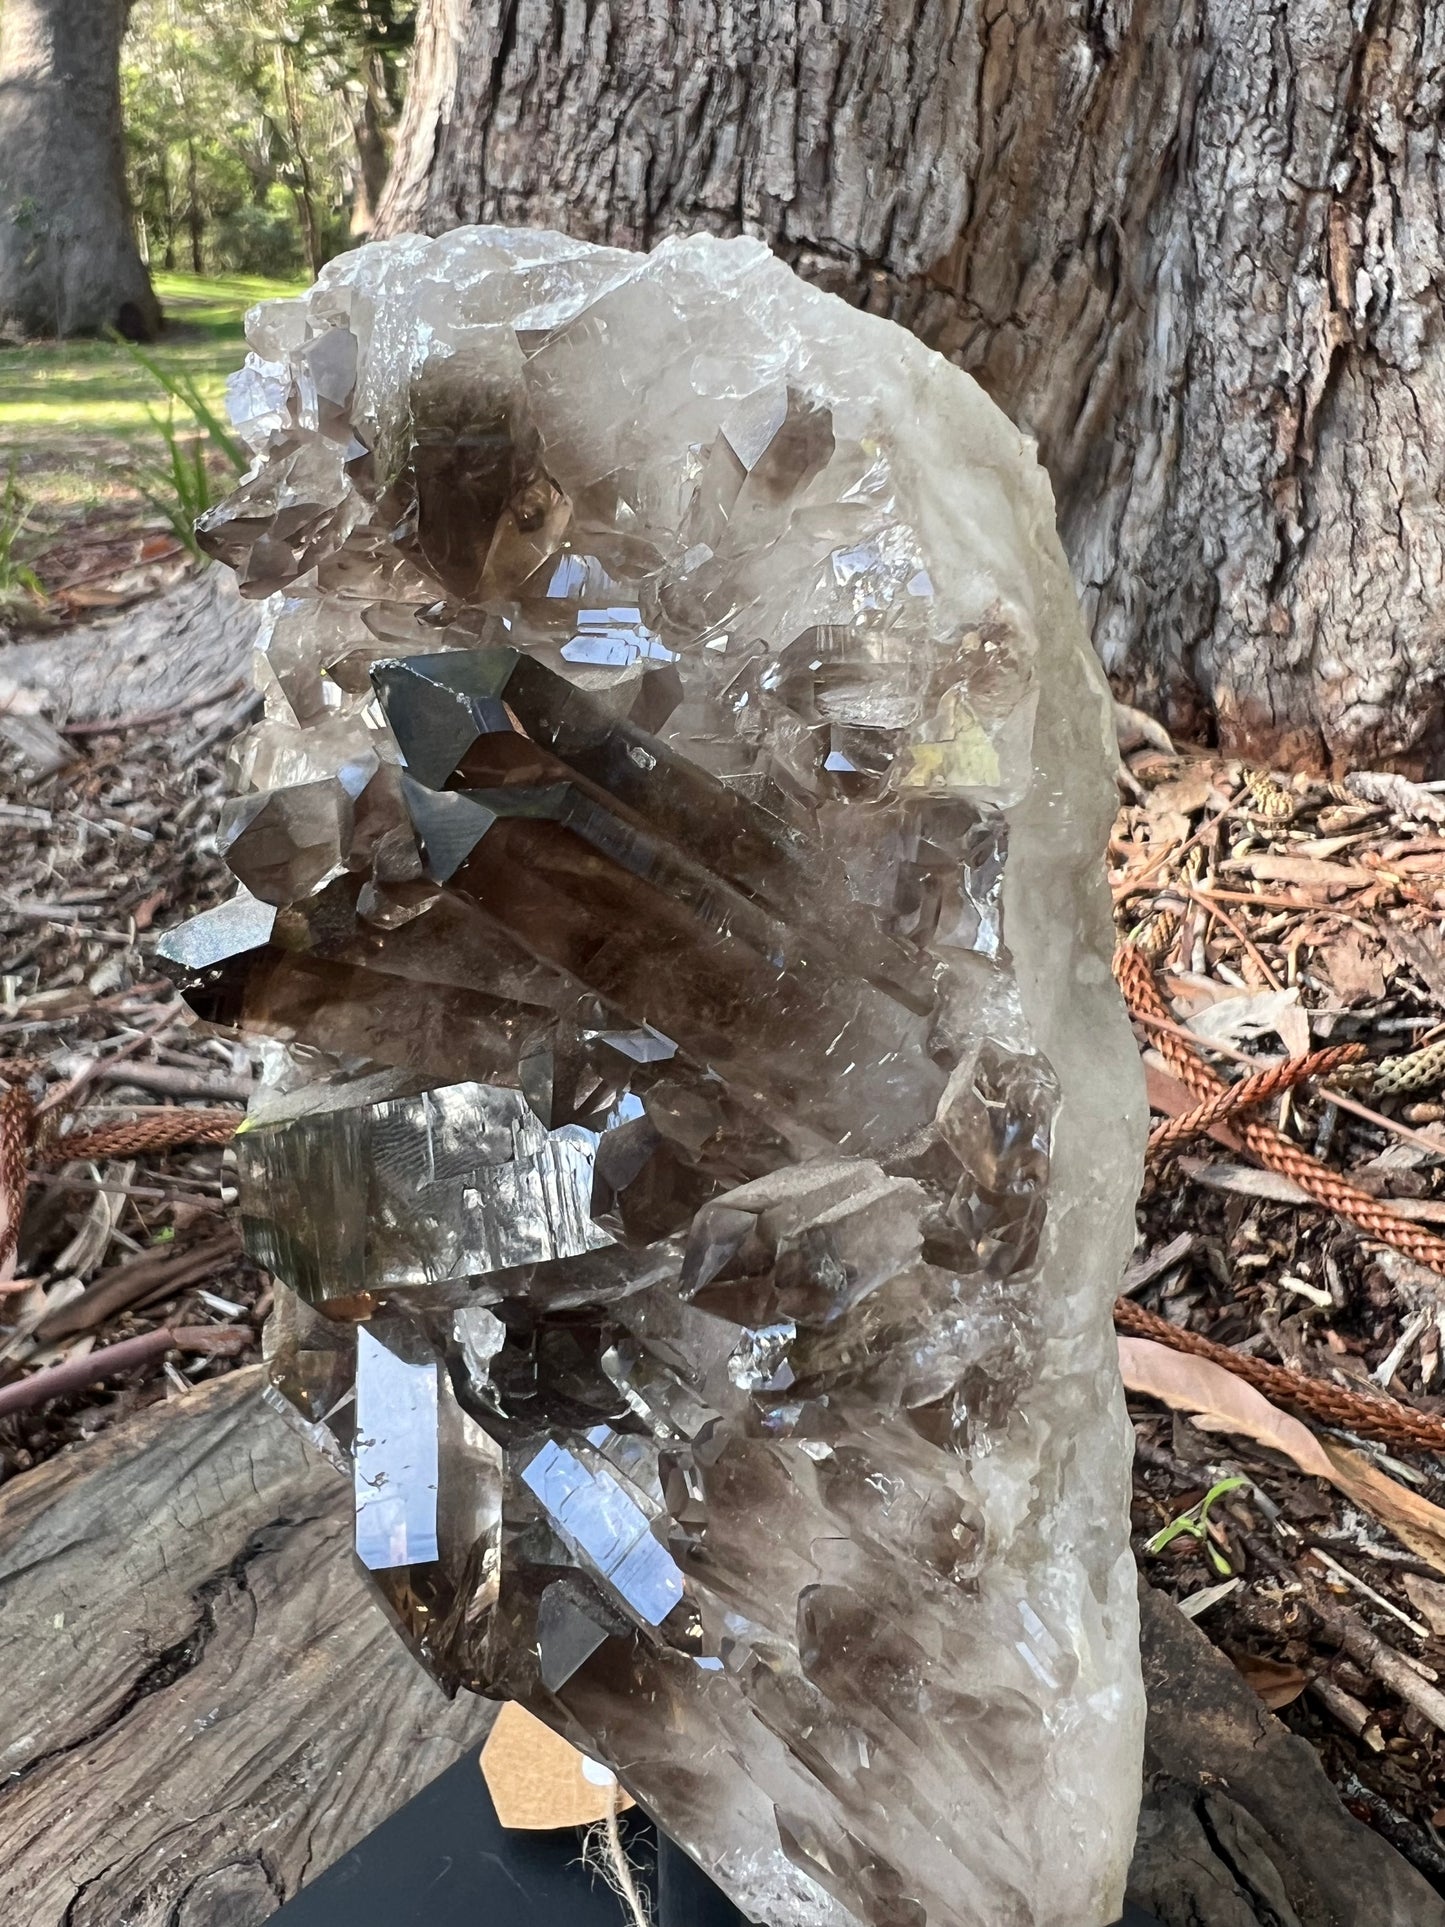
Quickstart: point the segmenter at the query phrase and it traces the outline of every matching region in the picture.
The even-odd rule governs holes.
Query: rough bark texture
[[[905,322],[969,369],[1040,442],[1093,637],[1120,693],[1197,734],[1213,715],[1225,744],[1283,762],[1379,761],[1434,774],[1445,760],[1445,513],[1445,354],[1441,344],[1443,7],[1430,0],[771,0],[571,0],[423,0],[410,96],[378,233],[483,220],[527,221],[637,247],[677,228],[758,231],[807,274]]]
[[[150,339],[160,326],[160,311],[132,234],[124,172],[118,61],[129,0],[4,0],[0,10],[0,335],[67,335],[115,328],[132,339]]]
[[[262,617],[258,603],[242,598],[229,571],[210,568],[125,612],[26,642],[7,645],[0,654],[0,711],[9,706],[23,715],[38,709],[54,721],[87,723],[172,710],[194,713],[231,694],[243,702],[251,695],[252,652]]]
[[[349,1488],[259,1403],[259,1371],[239,1372],[151,1410],[0,1492],[0,1664],[6,1684],[0,1734],[0,1921],[24,1927],[255,1927],[486,1732],[494,1709],[467,1696],[450,1704],[413,1662],[366,1591],[349,1555],[351,1509]]]
[[[1268,1712],[1240,1675],[1166,1596],[1141,1585],[1141,1642],[1148,1707],[1144,1801],[1129,1888],[1130,1897],[1166,1927],[1445,1927],[1445,1902],[1393,1848],[1345,1812],[1311,1748]]]

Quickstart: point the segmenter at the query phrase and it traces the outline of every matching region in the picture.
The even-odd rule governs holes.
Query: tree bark
[[[187,140],[187,185],[188,199],[187,216],[192,272],[199,277],[204,271],[203,237],[204,233],[204,210],[200,194],[196,148],[193,138]]]
[[[124,176],[119,67],[128,0],[5,0],[0,10],[0,334],[69,335],[114,327],[131,339],[150,339],[160,328],[160,311],[133,236]]]
[[[351,233],[359,240],[369,237],[385,189],[391,156],[383,64],[380,55],[372,54],[366,61],[361,99],[353,109],[352,120],[358,167],[350,226]]]
[[[553,225],[593,240],[643,247],[675,229],[757,232],[807,275],[908,325],[970,371],[1041,444],[1087,620],[1117,691],[1184,731],[1284,765],[1387,764],[1421,774],[1445,764],[1445,512],[1445,359],[1441,332],[1444,9],[1436,0],[784,0],[578,0],[422,0],[409,97],[377,233],[495,220]]]

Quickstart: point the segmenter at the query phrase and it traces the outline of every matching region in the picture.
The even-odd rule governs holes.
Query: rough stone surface
[[[643,258],[535,233],[477,230],[365,249],[333,265],[308,297],[258,310],[232,407],[260,460],[204,532],[253,595],[270,595],[263,724],[238,747],[227,850],[249,896],[169,946],[199,1010],[276,1040],[268,1084],[238,1145],[247,1240],[282,1283],[270,1337],[273,1395],[356,1481],[357,1547],[411,1645],[443,1682],[519,1699],[620,1776],[754,1917],[777,1927],[1080,1927],[1117,1913],[1138,1803],[1142,1711],[1122,1411],[1108,1315],[1138,1177],[1138,1064],[1112,988],[1100,858],[1111,807],[1106,699],[1069,592],[1046,483],[1027,445],[969,380],[898,330],[804,286],[755,243],[686,240]]]

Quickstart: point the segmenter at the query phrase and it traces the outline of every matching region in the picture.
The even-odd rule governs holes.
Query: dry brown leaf
[[[1281,1411],[1245,1381],[1212,1361],[1168,1348],[1152,1340],[1124,1337],[1117,1340],[1125,1388],[1154,1398],[1176,1410],[1208,1416],[1213,1421],[1286,1455],[1305,1473],[1333,1481],[1334,1469],[1318,1439],[1302,1422]]]
[[[1181,1158],[1180,1165],[1186,1176],[1208,1188],[1236,1195],[1293,1205],[1317,1205],[1318,1201],[1294,1181],[1280,1173],[1221,1161]]]
[[[1308,1684],[1308,1676],[1297,1666],[1253,1654],[1230,1654],[1234,1665],[1257,1695],[1270,1710],[1278,1711],[1298,1698]]]
[[[1331,890],[1352,890],[1379,883],[1378,875],[1363,866],[1339,864],[1316,858],[1280,855],[1259,855],[1221,864],[1221,871],[1241,871],[1258,881],[1290,883]]]
[[[1124,1386],[1176,1409],[1204,1417],[1212,1428],[1236,1432],[1289,1457],[1307,1475],[1325,1478],[1387,1528],[1417,1556],[1445,1574],[1445,1511],[1388,1477],[1360,1453],[1317,1437],[1300,1421],[1276,1407],[1242,1379],[1210,1360],[1178,1352],[1150,1340],[1122,1337],[1117,1340]]]
[[[1412,1605],[1436,1637],[1445,1635],[1445,1583],[1407,1572],[1401,1576],[1403,1588]]]
[[[1369,942],[1359,933],[1346,931],[1329,945],[1324,954],[1324,960],[1333,989],[1345,1003],[1378,1002],[1385,995],[1386,977],[1380,945]]]
[[[1333,1468],[1331,1477],[1338,1488],[1388,1528],[1406,1546],[1438,1571],[1445,1573],[1445,1511],[1384,1473],[1365,1455],[1327,1439],[1320,1442]]]

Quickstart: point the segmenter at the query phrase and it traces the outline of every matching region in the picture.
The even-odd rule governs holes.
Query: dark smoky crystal
[[[358,249],[331,264],[305,300],[260,308],[234,402],[257,461],[200,536],[268,606],[263,721],[235,746],[219,839],[243,890],[163,939],[157,955],[201,1014],[268,1042],[262,1089],[235,1144],[245,1241],[275,1280],[266,1395],[353,1483],[356,1551],[403,1638],[445,1688],[516,1698],[620,1779],[765,1927],[1098,1927],[1117,1915],[1137,1799],[1141,1728],[1123,1415],[1109,1314],[1138,1177],[1138,1062],[1112,988],[1100,859],[1110,808],[1106,691],[1088,653],[1032,452],[965,376],[900,330],[807,287],[756,243],[690,239],[639,257],[542,234],[475,229]]]

